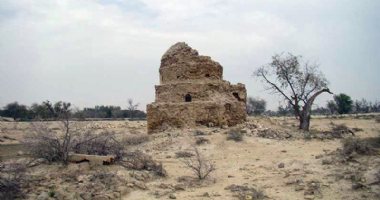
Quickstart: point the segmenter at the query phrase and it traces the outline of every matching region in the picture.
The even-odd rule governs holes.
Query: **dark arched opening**
[[[206,74],[205,77],[208,77],[206,78],[210,77],[210,74]]]
[[[242,100],[237,92],[234,92],[233,95],[238,101],[241,101]]]
[[[192,98],[190,94],[186,94],[185,97],[185,102],[191,102],[192,100]]]

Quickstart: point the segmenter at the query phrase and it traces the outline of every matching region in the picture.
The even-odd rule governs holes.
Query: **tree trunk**
[[[306,131],[309,131],[310,121],[310,114],[301,114],[301,116],[299,118],[299,129]]]
[[[299,123],[300,121],[299,129],[306,131],[309,131],[310,122],[310,118],[312,105],[314,101],[317,96],[324,92],[328,92],[328,93],[332,94],[329,90],[329,89],[325,88],[327,89],[323,89],[317,92],[308,99],[308,100],[303,107],[301,112],[299,116]]]

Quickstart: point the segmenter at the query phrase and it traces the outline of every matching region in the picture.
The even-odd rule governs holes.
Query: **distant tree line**
[[[57,118],[56,113],[60,113],[60,110],[64,108],[64,106],[71,105],[70,103],[61,101],[55,102],[54,104],[49,101],[45,101],[39,104],[35,103],[30,106],[23,105],[16,102],[10,103],[3,107],[0,111],[0,116],[5,117],[13,118],[15,120],[25,121],[34,120],[53,120]],[[129,99],[128,102],[127,109],[123,109],[119,106],[112,106],[98,105],[92,108],[86,107],[82,109],[72,110],[70,114],[72,118],[82,119],[91,118],[107,118],[105,119],[128,118],[134,119],[141,118],[146,118],[146,113],[143,111],[137,109],[138,104],[134,104],[133,100]]]
[[[380,112],[380,102],[372,102],[365,99],[357,100],[352,100],[351,97],[346,94],[341,93],[334,96],[333,100],[328,101],[325,106],[317,107],[310,112],[314,115],[323,115],[346,114],[356,114],[367,113]],[[266,110],[266,101],[262,99],[249,97],[247,100],[247,114],[251,116],[265,115],[270,116],[294,116],[294,110],[292,106],[288,104],[289,105],[282,105],[277,108],[278,111]]]

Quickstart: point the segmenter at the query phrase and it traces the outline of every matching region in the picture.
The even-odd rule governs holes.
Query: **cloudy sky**
[[[320,68],[330,82],[330,89],[336,93],[347,93],[355,99],[365,98],[372,101],[380,100],[380,0],[318,0],[190,0],[37,0],[0,0],[0,107],[14,100],[27,105],[45,100],[56,101],[60,100],[69,101],[79,107],[103,104],[125,106],[127,98],[132,98],[141,104],[140,108],[145,110],[145,105],[154,100],[154,85],[158,83],[158,70],[161,56],[170,46],[178,41],[184,41],[204,55],[209,55],[224,66],[224,78],[233,83],[240,82],[246,84],[249,96],[265,98],[269,103],[269,108],[276,108],[282,100],[279,96],[270,96],[259,81],[250,76],[256,68],[270,61],[272,55],[276,53],[290,52],[296,55],[303,55],[304,59],[320,64]],[[316,104],[322,106],[331,96],[323,94]]]

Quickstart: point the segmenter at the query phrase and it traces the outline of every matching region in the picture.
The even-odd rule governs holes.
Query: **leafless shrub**
[[[77,137],[81,131],[81,129],[79,125],[71,122],[67,119],[61,121],[61,132],[55,132],[50,129],[48,123],[32,123],[32,132],[26,136],[22,142],[28,150],[31,155],[40,158],[45,158],[48,162],[61,161],[66,164],[68,161],[68,156],[71,149],[72,145],[73,138]]]
[[[236,196],[241,200],[252,199],[257,200],[264,199],[265,197],[265,196],[261,190],[258,190],[252,187],[237,185],[233,184],[225,188],[225,190],[229,190],[234,193],[236,193]]]
[[[198,146],[199,145],[206,143],[209,143],[209,140],[207,138],[201,137],[197,137],[195,142]]]
[[[344,140],[343,140],[342,144],[343,144],[342,154],[346,156],[348,156],[352,154],[352,153],[356,153],[362,155],[372,155],[374,151],[373,149],[368,143],[355,138],[348,138]]]
[[[133,151],[135,152],[130,152],[126,153],[126,155],[122,163],[122,165],[126,167],[127,168],[137,170],[143,170],[152,171],[157,175],[165,177],[167,174],[166,170],[163,167],[162,163],[159,163],[153,160],[152,157],[140,151]]]
[[[186,151],[179,151],[175,153],[177,158],[186,158],[194,156],[194,154],[190,152]]]
[[[149,141],[149,136],[145,134],[141,134],[143,135],[130,135],[126,136],[123,140],[124,143],[128,145],[138,145],[143,143]]]
[[[239,142],[243,141],[243,135],[240,130],[236,129],[231,129],[233,130],[228,131],[227,136],[227,140],[234,140],[235,142]]]
[[[87,154],[92,155],[115,155],[116,160],[120,160],[123,158],[125,151],[124,152],[125,146],[125,142],[118,138],[116,132],[110,132],[107,131],[97,134],[89,132],[83,133],[82,135],[78,136],[73,140],[72,149],[75,153]]]
[[[22,191],[22,184],[24,180],[26,167],[25,165],[18,163],[14,161],[10,161],[10,162],[0,164],[0,199],[9,200],[18,198],[22,198],[24,195]]]
[[[93,133],[91,129],[84,130],[85,125],[67,120],[62,120],[61,125],[60,132],[53,131],[49,126],[49,123],[44,123],[32,124],[33,132],[25,137],[23,142],[31,155],[35,157],[43,158],[50,162],[60,161],[66,164],[68,161],[69,152],[79,153],[93,155],[115,155],[116,160],[119,160],[123,157],[125,144],[122,140],[118,138],[116,133],[112,132]]]
[[[216,170],[215,165],[210,161],[205,159],[200,153],[196,147],[194,147],[194,151],[193,149],[195,155],[194,157],[190,157],[184,158],[183,163],[196,175],[199,180],[202,180],[206,178],[210,175],[210,173]]]

